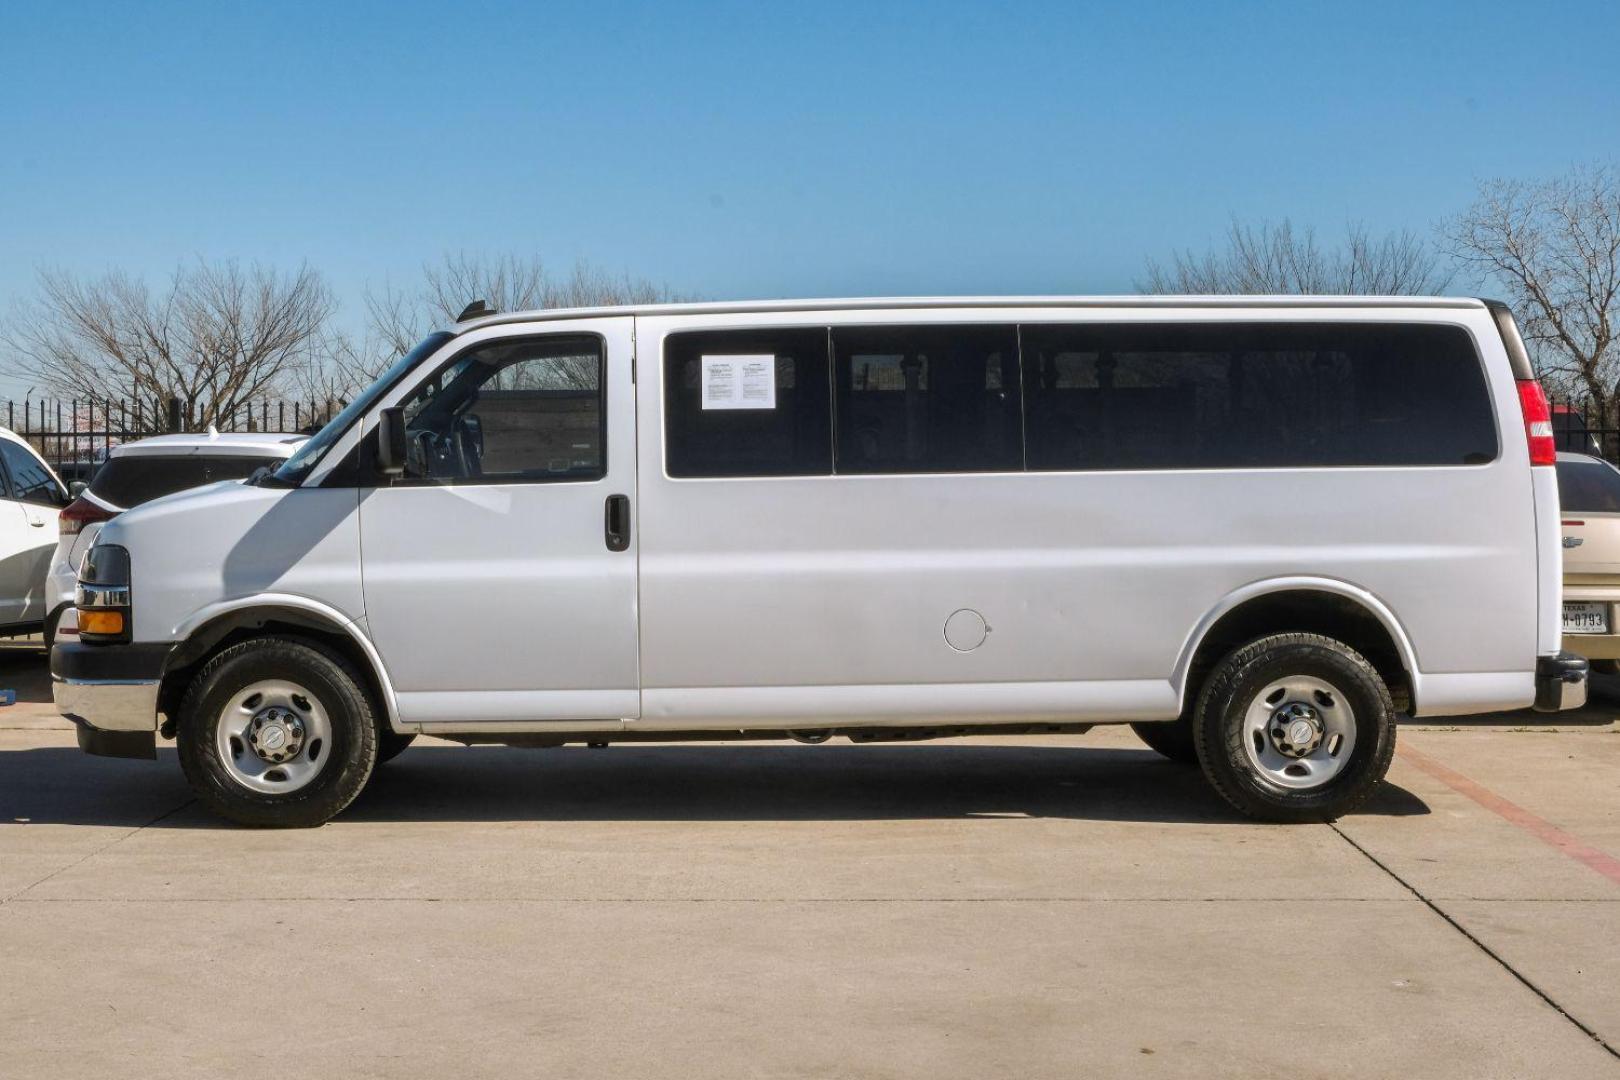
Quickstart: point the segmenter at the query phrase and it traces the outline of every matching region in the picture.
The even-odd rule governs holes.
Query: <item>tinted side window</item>
[[[666,339],[664,349],[664,393],[667,471],[676,477],[827,475],[832,471],[827,335],[823,327],[676,333]]]
[[[121,508],[128,509],[168,494],[224,480],[243,479],[261,466],[277,467],[282,458],[226,455],[182,455],[168,456],[128,455],[111,458],[97,471],[90,485],[91,493],[106,502]]]
[[[598,336],[557,336],[492,343],[461,354],[414,392],[405,402],[409,478],[445,482],[593,481],[605,475],[604,350]]]
[[[1561,460],[1556,463],[1556,472],[1561,508],[1565,511],[1588,513],[1620,513],[1620,472],[1605,462],[1591,461]]]
[[[832,331],[835,355],[837,472],[844,473],[884,473],[1021,470],[1023,465],[1017,329],[1009,326],[839,327]]]
[[[26,448],[8,440],[0,440],[0,453],[10,474],[13,497],[17,500],[59,507],[65,501],[64,493],[42,462]]]
[[[1027,325],[1023,329],[1029,469],[1239,468],[1473,464],[1493,460],[1498,448],[1492,405],[1472,340],[1462,328],[1418,325],[1274,324]]]

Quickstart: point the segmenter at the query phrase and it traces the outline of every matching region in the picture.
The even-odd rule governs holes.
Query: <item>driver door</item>
[[[405,411],[409,453],[406,476],[363,490],[360,509],[366,621],[394,686],[402,720],[409,724],[484,726],[495,723],[590,719],[610,728],[639,715],[636,577],[633,320],[628,317],[498,328],[469,335],[468,344],[398,398]]]

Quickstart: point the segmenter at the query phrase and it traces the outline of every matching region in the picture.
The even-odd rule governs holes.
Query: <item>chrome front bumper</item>
[[[157,707],[160,685],[159,680],[84,680],[53,677],[53,696],[59,712],[76,723],[104,731],[123,732],[153,732],[158,728]]]

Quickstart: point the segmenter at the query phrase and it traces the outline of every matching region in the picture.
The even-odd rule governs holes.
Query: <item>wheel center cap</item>
[[[1309,755],[1320,745],[1324,736],[1324,727],[1316,709],[1304,702],[1294,702],[1283,706],[1273,714],[1270,730],[1271,741],[1279,752],[1290,758],[1300,758]]]
[[[291,760],[301,751],[304,738],[304,726],[301,719],[289,710],[277,707],[270,707],[257,714],[251,722],[249,732],[250,741],[255,752],[267,762],[280,763]]]

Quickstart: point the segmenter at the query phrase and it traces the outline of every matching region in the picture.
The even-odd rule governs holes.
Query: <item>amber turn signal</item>
[[[118,611],[80,610],[78,614],[78,626],[81,634],[111,635],[123,634],[124,629],[124,612]]]

